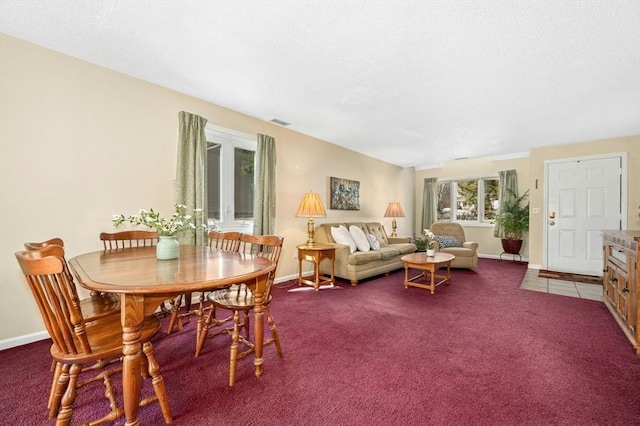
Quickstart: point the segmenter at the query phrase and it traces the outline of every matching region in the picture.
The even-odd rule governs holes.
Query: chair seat
[[[245,311],[253,309],[255,305],[253,294],[244,284],[239,285],[234,285],[227,288],[214,291],[208,294],[207,299],[212,303],[218,307],[225,309]],[[267,300],[262,304],[267,305],[271,300],[271,295],[269,295]]]
[[[116,294],[104,293],[102,294],[92,295],[91,297],[80,300],[80,308],[86,321],[93,321],[116,313],[119,319],[120,297]]]
[[[118,356],[122,355],[122,327],[119,315],[111,315],[86,324],[86,333],[92,352],[88,353],[74,354],[66,353],[58,348],[56,344],[52,345],[50,350],[53,358],[60,362],[75,364],[86,364],[101,359]],[[142,325],[140,341],[144,342],[149,341],[158,331],[160,327],[160,322],[158,318],[154,316],[146,317]],[[79,346],[79,341],[76,340]]]

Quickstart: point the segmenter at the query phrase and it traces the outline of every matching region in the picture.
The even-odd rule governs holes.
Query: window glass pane
[[[451,194],[451,190],[452,182],[444,182],[438,183],[437,198],[437,219],[440,221],[450,221],[452,212]]]
[[[254,181],[254,162],[255,152],[239,148],[235,148],[234,153],[234,162],[235,166],[234,175],[234,199],[235,221],[253,221]]]
[[[483,220],[490,221],[494,219],[497,213],[498,204],[499,196],[499,179],[485,179],[484,182],[484,215]]]
[[[477,220],[477,214],[478,208],[477,204],[478,198],[478,180],[467,180],[465,181],[456,181],[456,220]]]
[[[220,210],[221,176],[220,161],[221,163],[221,144],[216,144],[208,141],[207,158],[207,192],[208,204],[207,208],[208,212],[208,218],[213,219],[217,222],[221,220]]]

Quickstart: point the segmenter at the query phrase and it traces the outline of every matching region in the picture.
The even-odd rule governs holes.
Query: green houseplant
[[[501,213],[495,218],[495,222],[499,224],[504,235],[502,239],[502,245],[505,252],[512,254],[518,254],[521,248],[523,236],[529,229],[529,202],[526,201],[528,197],[529,189],[522,195],[518,197],[514,191],[508,190],[514,197],[511,201],[506,201],[502,206]]]

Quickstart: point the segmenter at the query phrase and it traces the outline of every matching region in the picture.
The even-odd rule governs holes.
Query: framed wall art
[[[360,210],[359,203],[359,189],[360,181],[351,180],[333,177],[330,177],[330,209],[337,210]]]

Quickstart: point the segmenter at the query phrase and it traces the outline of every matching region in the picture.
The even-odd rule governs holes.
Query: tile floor
[[[602,295],[603,289],[601,285],[588,284],[576,282],[538,277],[538,270],[534,269],[528,269],[521,285],[521,289],[549,293],[566,296],[593,300],[602,301]]]

